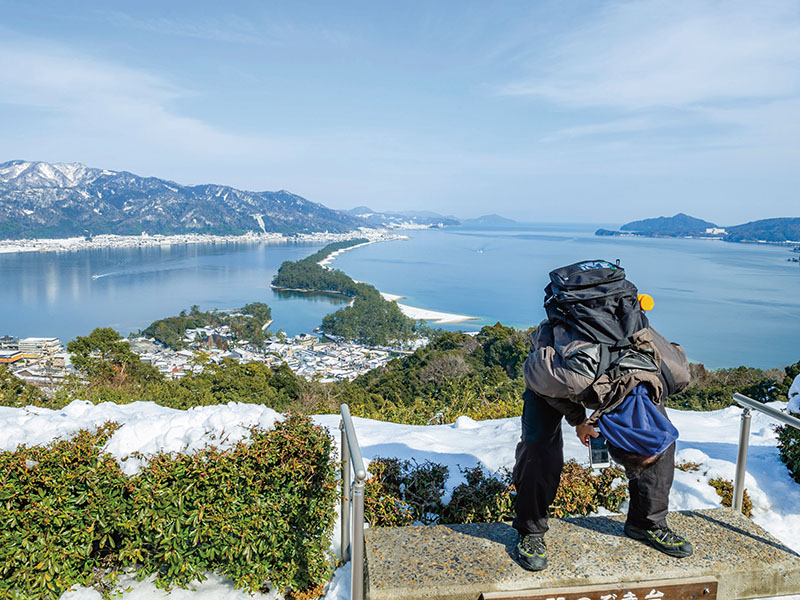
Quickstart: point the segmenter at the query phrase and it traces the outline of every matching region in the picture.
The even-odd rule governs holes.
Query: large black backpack
[[[637,288],[625,278],[625,271],[621,266],[602,260],[591,260],[576,263],[550,271],[550,282],[545,289],[545,310],[552,325],[574,329],[590,341],[614,348],[624,348],[633,334],[649,325],[647,318],[639,305]]]

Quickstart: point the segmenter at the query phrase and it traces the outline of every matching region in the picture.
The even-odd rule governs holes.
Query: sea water
[[[655,309],[649,313],[652,325],[669,338],[684,345],[691,359],[713,367],[745,365],[767,368],[787,365],[800,359],[800,265],[786,261],[792,254],[784,247],[754,244],[734,244],[711,240],[594,237],[597,226],[556,225],[548,224],[501,230],[456,229],[408,231],[409,240],[371,244],[340,254],[331,265],[386,292],[404,296],[403,303],[422,308],[477,317],[447,328],[473,330],[497,322],[525,328],[543,320],[542,300],[548,272],[558,266],[585,259],[618,260],[639,289],[655,298]],[[99,326],[113,327],[124,335],[196,304],[202,309],[236,308],[253,301],[266,302],[273,309],[273,330],[282,329],[291,335],[315,328],[324,315],[342,306],[342,298],[277,294],[268,285],[283,260],[296,260],[314,252],[321,244],[230,243],[80,251],[63,253],[0,254],[0,335],[60,337],[64,343]]]
[[[533,225],[526,228],[499,230],[450,229],[412,232],[410,240],[368,246],[340,256],[334,264],[357,280],[369,281],[382,291],[406,296],[401,302],[414,306],[473,316],[479,320],[460,324],[465,330],[499,322],[517,327],[537,325],[545,316],[542,305],[549,272],[556,267],[587,259],[619,260],[631,281],[655,299],[655,307],[649,314],[651,324],[671,340],[682,343],[691,359],[711,367],[747,365],[768,368],[783,366],[800,360],[800,265],[786,260],[794,255],[784,246],[729,243],[716,240],[594,236],[595,226],[555,225]]]
[[[130,248],[111,248],[63,252],[0,254],[0,335],[58,337],[63,344],[79,335],[86,335],[96,327],[112,327],[123,335],[143,329],[156,319],[173,315],[196,304],[202,310],[239,308],[250,302],[264,302],[271,306],[274,332],[281,328],[291,336],[318,326],[323,316],[345,304],[347,300],[340,296],[310,296],[274,292],[268,285],[283,261],[300,259],[316,251],[322,244],[221,243]]]

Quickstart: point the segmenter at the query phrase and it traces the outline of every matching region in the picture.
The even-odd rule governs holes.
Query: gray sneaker
[[[531,571],[539,571],[547,567],[546,549],[546,545],[543,537],[529,534],[520,537],[517,547],[517,558],[522,567]]]
[[[666,526],[652,529],[642,529],[626,523],[624,529],[624,533],[630,538],[643,541],[654,548],[672,557],[681,558],[689,556],[693,553],[693,548],[690,542],[686,540]]]

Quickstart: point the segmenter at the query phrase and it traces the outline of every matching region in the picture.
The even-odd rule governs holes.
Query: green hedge
[[[367,480],[365,492],[365,512],[367,520],[374,526],[401,526],[416,523],[464,523],[502,521],[513,517],[516,496],[511,473],[505,470],[495,474],[488,473],[480,466],[460,470],[467,481],[454,489],[450,502],[446,504],[441,501],[449,470],[446,466],[428,461],[419,463],[392,458],[377,458],[368,465],[372,477]],[[623,482],[624,470],[616,465],[598,472],[573,460],[565,462],[556,496],[549,512],[556,517],[592,514],[602,507],[616,512],[627,495],[627,486]]]
[[[307,418],[291,415],[268,431],[254,430],[249,440],[225,451],[210,447],[191,455],[156,454],[136,477],[124,476],[115,459],[101,450],[116,426],[110,423],[94,433],[82,431],[72,438],[42,447],[19,447],[16,451],[0,453],[0,597],[57,598],[72,585],[91,585],[108,595],[120,570],[133,569],[142,577],[155,574],[158,587],[183,586],[213,572],[229,577],[237,587],[256,592],[273,585],[288,598],[318,597],[333,568],[327,549],[335,516],[336,482],[331,438]]]
[[[800,483],[800,431],[788,425],[783,425],[777,428],[778,440],[778,447],[781,460],[786,464],[794,480]],[[789,413],[793,416],[800,418],[800,413]]]

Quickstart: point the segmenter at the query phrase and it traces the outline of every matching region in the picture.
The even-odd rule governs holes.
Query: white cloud
[[[711,2],[650,0],[645,2],[623,2],[609,5],[587,23],[559,38],[555,45],[532,60],[530,74],[503,87],[500,93],[536,97],[571,107],[608,107],[626,110],[637,110],[661,107],[690,107],[707,103],[749,101],[797,95],[800,90],[800,16],[796,2]]]
[[[40,112],[39,127],[33,126],[22,138],[28,144],[38,137],[70,144],[77,151],[83,145],[90,153],[100,150],[119,156],[134,149],[140,158],[158,156],[174,157],[177,152],[185,159],[218,157],[230,160],[256,154],[263,159],[290,154],[296,150],[289,141],[228,132],[197,118],[181,114],[176,105],[194,93],[149,72],[75,52],[66,47],[45,43],[37,39],[16,38],[0,41],[0,53],[4,58],[4,67],[0,71],[0,103]],[[7,155],[18,156],[12,147],[19,147],[18,140],[7,140],[0,147]]]

